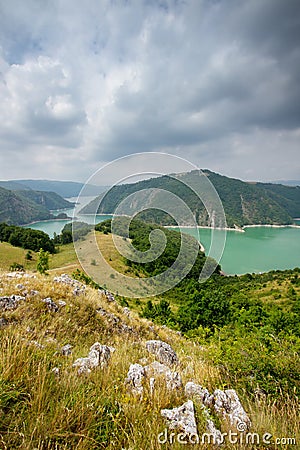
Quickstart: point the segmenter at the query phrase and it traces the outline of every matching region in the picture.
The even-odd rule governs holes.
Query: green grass
[[[15,247],[7,243],[1,242],[0,245],[0,269],[9,270],[9,267],[15,262],[23,265],[27,269],[33,270],[35,268],[36,264],[37,257],[35,252],[31,252],[33,257],[33,261],[27,261],[25,257],[27,252],[28,251],[18,247]]]

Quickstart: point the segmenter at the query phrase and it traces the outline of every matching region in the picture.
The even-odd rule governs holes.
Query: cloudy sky
[[[136,152],[166,152],[186,158],[200,167],[248,180],[300,179],[300,0],[86,0],[0,0],[0,179],[19,178],[43,178],[85,181],[96,170],[108,161]]]

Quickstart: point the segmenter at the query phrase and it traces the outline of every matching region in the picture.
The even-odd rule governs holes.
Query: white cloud
[[[0,156],[2,172],[0,178],[33,177],[86,179],[100,163],[132,152],[149,151],[166,151],[186,157],[203,167],[243,178],[297,178],[299,171],[299,157],[295,151],[299,142],[298,132],[300,115],[299,72],[299,4],[293,0],[283,5],[280,0],[223,2],[210,0],[164,1],[119,0],[115,2],[91,0],[86,4],[72,0],[45,2],[35,0],[7,2],[0,0]],[[16,154],[20,159],[20,165],[16,165]]]

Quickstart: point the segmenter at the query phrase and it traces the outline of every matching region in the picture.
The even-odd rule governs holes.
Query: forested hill
[[[44,207],[49,210],[63,209],[68,208],[72,208],[74,205],[74,203],[68,201],[63,198],[59,195],[54,192],[39,191],[29,190],[24,190],[20,191],[16,191],[17,194],[23,198],[30,200]]]
[[[236,225],[241,226],[253,224],[293,224],[293,217],[300,217],[300,187],[285,186],[276,184],[250,183],[220,175],[205,169],[203,172],[213,184],[221,199],[225,212],[228,226]],[[198,171],[193,171],[188,173],[165,176],[150,179],[131,184],[126,184],[113,187],[107,194],[99,197],[82,209],[81,213],[113,213],[120,202],[131,194],[144,189],[159,188],[175,193],[187,203],[197,218],[199,225],[209,225],[209,218],[202,203],[190,189],[182,183],[198,179]],[[169,217],[154,210],[149,210],[144,214],[139,215],[141,219],[167,225],[172,223]],[[99,207],[100,197],[102,200]]]
[[[19,225],[27,224],[34,221],[45,220],[53,217],[49,210],[52,209],[61,209],[74,206],[73,204],[65,200],[61,197],[54,193],[28,190],[29,191],[13,191],[6,189],[0,187],[0,223],[4,222],[8,224]]]

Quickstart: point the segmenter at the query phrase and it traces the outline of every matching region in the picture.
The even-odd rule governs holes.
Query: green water
[[[220,262],[223,271],[228,274],[258,273],[273,270],[282,270],[300,267],[300,228],[293,228],[289,227],[281,228],[257,227],[253,228],[246,228],[244,233],[233,231],[227,231],[224,252]],[[211,230],[207,229],[199,229],[200,233],[200,240],[208,253],[211,243]],[[196,237],[196,230],[192,229],[185,229],[186,232]],[[215,236],[218,238],[218,234],[225,233],[214,229]]]
[[[264,272],[272,270],[278,270],[291,269],[296,267],[300,267],[300,228],[294,228],[288,227],[280,228],[257,227],[253,228],[246,228],[244,233],[233,231],[227,231],[226,240],[223,256],[220,262],[223,271],[227,274],[238,274],[258,272]],[[70,220],[62,220],[60,221],[50,220],[48,221],[38,222],[27,227],[44,231],[52,237],[55,233],[59,234],[66,223],[70,223]],[[212,231],[208,229],[199,229],[200,239],[207,253],[210,247]],[[78,219],[93,224],[94,220],[93,216],[81,216],[77,215]],[[95,222],[97,223],[112,217],[109,215],[98,215]],[[197,238],[197,230],[185,228],[184,231]],[[222,231],[214,230],[214,237],[221,242]],[[72,215],[72,210],[66,212]],[[300,226],[300,219],[298,223]]]

